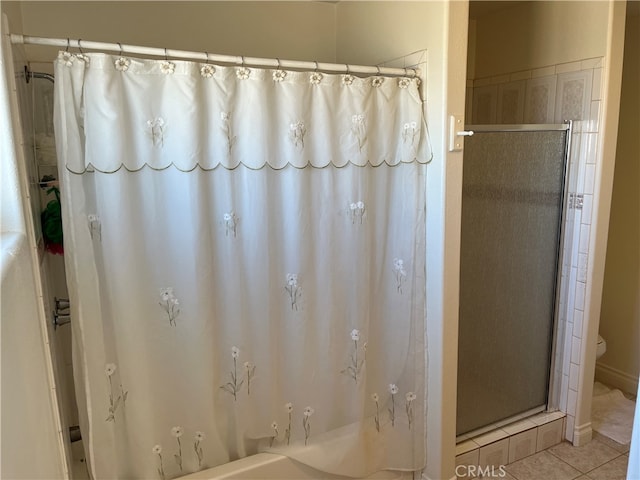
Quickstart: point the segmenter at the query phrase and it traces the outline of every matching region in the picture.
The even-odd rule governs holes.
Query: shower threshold
[[[507,465],[550,448],[562,442],[567,428],[567,418],[563,412],[559,411],[550,412],[543,411],[519,420],[460,442],[456,444],[456,465],[481,465],[490,457],[495,461],[498,457],[500,465]],[[511,419],[521,417],[521,414]]]

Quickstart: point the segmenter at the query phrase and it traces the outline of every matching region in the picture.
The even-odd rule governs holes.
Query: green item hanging
[[[47,195],[54,193],[56,198],[48,202],[46,207],[41,214],[41,219],[42,231],[46,250],[55,254],[63,254],[63,235],[61,209],[60,196],[60,190],[55,186],[46,191]]]

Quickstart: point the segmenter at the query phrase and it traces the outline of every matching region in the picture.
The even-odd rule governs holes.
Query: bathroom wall
[[[37,298],[35,292],[37,279],[33,277],[31,251],[25,234],[15,234],[12,238],[2,235],[2,294],[3,299],[1,311],[2,322],[1,333],[2,369],[1,402],[2,406],[1,433],[2,453],[0,467],[1,478],[22,479],[38,479],[65,478],[65,467],[59,441],[57,415],[51,402],[52,384],[46,362],[48,353],[43,344]]]
[[[258,1],[236,2],[167,1],[163,2],[130,1],[126,2],[91,1],[85,2],[27,1],[21,3],[24,33],[46,37],[87,39],[98,41],[209,52],[213,53],[299,60],[334,61],[336,52],[335,19],[335,4],[323,2],[262,2]],[[27,55],[30,61],[47,65],[37,65],[37,69],[51,69],[50,64],[55,57],[58,48],[27,47]]]
[[[560,123],[565,119],[575,119],[570,170],[570,191],[575,197],[568,212],[571,255],[565,255],[562,275],[569,280],[567,296],[561,299],[560,331],[564,331],[564,356],[556,365],[557,374],[561,376],[561,409],[567,413],[565,438],[578,443],[590,439],[589,407],[583,399],[590,396],[592,386],[586,378],[592,366],[595,343],[591,347],[592,326],[597,324],[600,294],[598,283],[602,273],[597,266],[604,256],[604,249],[595,247],[598,211],[608,201],[602,168],[612,165],[613,158],[603,157],[604,115],[609,75],[606,56],[609,43],[611,12],[606,2],[525,2],[476,16],[474,32],[469,49],[474,51],[469,64],[474,67],[473,77],[467,77],[467,110],[472,116],[471,123]]]
[[[1,310],[2,322],[1,334],[2,368],[2,412],[1,431],[2,453],[0,468],[2,478],[23,479],[37,479],[64,478],[65,467],[58,442],[58,424],[50,396],[53,385],[46,367],[46,350],[43,345],[37,299],[34,294],[37,280],[33,276],[30,246],[24,234],[16,234],[12,239],[3,235],[2,258],[3,269],[1,294],[4,299]]]
[[[16,479],[34,479],[67,478],[55,378],[55,368],[51,361],[52,356],[50,339],[40,295],[47,295],[38,273],[42,252],[35,243],[39,235],[29,207],[38,198],[37,186],[31,183],[35,163],[28,125],[18,122],[18,111],[24,116],[29,110],[30,105],[24,84],[18,82],[11,64],[11,47],[3,34],[2,83],[0,87],[0,118],[2,174],[2,222],[0,226],[1,308],[0,337],[1,341],[1,415],[0,442],[2,449],[0,464],[0,477]],[[25,62],[22,48],[14,50],[14,65],[21,67]],[[8,96],[16,90],[20,91],[20,100]],[[3,19],[3,33],[7,27]],[[10,103],[10,111],[4,108]],[[5,208],[11,204],[11,210]]]
[[[475,55],[474,68],[469,77],[474,79],[510,73],[574,61],[587,58],[600,57],[605,56],[607,28],[608,6],[607,1],[534,1],[521,3],[502,9],[493,11],[477,18],[476,36],[479,40],[475,45]]]
[[[640,130],[640,46],[640,2],[628,3],[625,36],[625,46],[618,137],[604,281],[602,307],[600,315],[600,332],[607,342],[607,352],[598,362],[596,369],[596,379],[628,392],[635,393],[638,388],[638,377],[640,370],[640,161],[640,142],[637,135]]]
[[[20,4],[17,2],[6,2],[2,1],[4,2],[0,2],[0,12],[7,16],[9,31],[15,33],[22,33],[22,14]]]

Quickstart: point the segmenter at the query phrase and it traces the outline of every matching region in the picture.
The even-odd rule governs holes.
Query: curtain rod
[[[417,77],[421,74],[419,69],[409,68],[397,68],[327,63],[311,61],[300,61],[224,55],[201,52],[149,47],[90,41],[79,39],[48,38],[16,34],[10,34],[11,42],[15,44],[26,44],[46,46],[54,46],[67,49],[76,48],[81,51],[85,49],[90,50],[98,50],[118,52],[122,54],[135,54],[183,59],[200,60],[204,62],[210,61],[248,66],[286,68],[305,70],[321,70],[327,72],[363,74],[375,74],[391,76],[402,76]]]

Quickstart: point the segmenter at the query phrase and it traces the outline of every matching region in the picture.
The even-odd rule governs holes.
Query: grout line
[[[625,456],[628,454],[618,452],[617,456],[602,464],[586,472],[582,472],[574,466],[570,464],[560,457],[552,452],[548,451],[554,446],[552,446],[538,453],[547,452],[570,467],[574,470],[578,472],[578,475],[573,479],[585,476],[590,479],[593,480],[592,477],[589,477],[589,473],[591,473],[597,469],[602,467],[616,460],[621,456]],[[511,472],[507,468],[506,472],[517,480],[520,480],[515,474]],[[524,458],[530,458],[529,456]],[[508,467],[508,465],[505,466]]]
[[[579,472],[579,474],[577,478],[582,475],[586,475],[587,474],[580,471],[580,470],[563,459],[557,455],[550,451],[549,451],[553,446],[543,451],[547,452],[557,459],[561,461],[570,467],[578,472]],[[556,444],[559,445],[561,444]]]
[[[588,475],[588,473],[592,473],[593,471],[606,465],[618,459],[619,457],[625,455],[623,454],[619,454],[619,455],[606,462],[601,465],[594,468],[585,473],[584,474],[584,475]]]
[[[588,474],[601,467],[617,459],[621,456],[626,455],[617,451],[616,452],[618,455],[604,463],[595,467],[587,472],[580,472],[580,470],[563,459],[556,454],[548,450],[557,445],[554,445],[543,451],[549,451],[549,453],[569,466],[575,470],[579,471],[581,476],[582,475],[588,476]],[[602,442],[598,442],[600,443],[608,447],[608,446]],[[596,440],[595,438],[591,441]],[[609,448],[614,449],[610,447]],[[556,444],[559,445],[561,444]],[[572,446],[573,449],[573,445]]]

